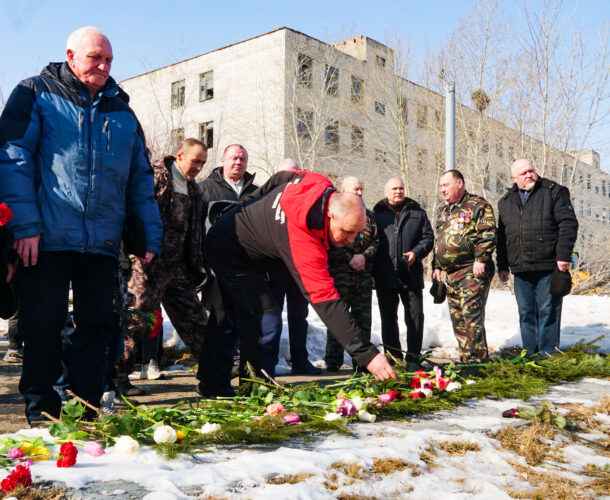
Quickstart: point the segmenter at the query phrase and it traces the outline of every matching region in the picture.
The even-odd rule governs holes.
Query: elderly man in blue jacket
[[[97,406],[103,393],[106,350],[113,332],[113,287],[124,222],[127,215],[137,216],[145,227],[147,253],[141,262],[149,263],[160,250],[162,229],[153,189],[153,173],[147,157],[144,137],[136,116],[128,105],[128,97],[109,75],[113,55],[110,41],[97,28],[85,27],[73,32],[67,40],[67,62],[49,64],[40,75],[21,81],[13,91],[0,118],[0,200],[12,209],[14,216],[8,225],[14,238],[14,246],[20,258],[18,289],[21,323],[25,346],[20,390],[25,397],[27,418],[31,425],[45,419],[43,411],[57,418],[61,407],[60,397],[52,388],[60,373],[60,332],[66,317],[69,289],[72,284],[76,330],[69,367],[71,388],[76,394]]]

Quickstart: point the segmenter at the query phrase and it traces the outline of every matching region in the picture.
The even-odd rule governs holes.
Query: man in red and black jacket
[[[341,300],[328,271],[328,250],[331,245],[338,247],[353,242],[357,234],[363,230],[366,219],[365,208],[360,198],[352,194],[336,192],[330,180],[320,174],[302,171],[298,172],[281,172],[273,176],[260,190],[261,196],[236,207],[220,218],[209,230],[204,245],[205,258],[218,277],[224,300],[228,298],[234,311],[240,336],[242,363],[249,362],[257,372],[260,366],[260,338],[267,318],[281,313],[265,280],[277,272],[289,272],[330,331],[335,332],[337,339],[359,365],[365,368],[379,380],[396,379],[396,375],[384,356],[367,340]],[[210,387],[206,382],[205,367],[216,354],[217,346],[210,345],[210,349],[202,351],[199,392],[206,396],[230,394],[230,374],[225,375],[226,384],[221,387]]]

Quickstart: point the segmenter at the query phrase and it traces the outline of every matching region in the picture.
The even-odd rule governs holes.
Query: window
[[[325,127],[325,144],[335,151],[339,150],[339,125],[338,121],[333,121]]]
[[[589,173],[587,176],[587,190],[590,190],[591,188],[591,176]]]
[[[377,101],[375,101],[375,112],[385,117],[386,111],[385,105]]]
[[[599,193],[599,186],[595,186],[595,194],[598,195]]]
[[[580,200],[580,209],[579,211],[580,215],[584,215],[584,204],[582,200]]]
[[[484,154],[488,154],[489,152],[489,144],[486,138],[482,136],[481,141],[481,152]]]
[[[180,81],[174,82],[171,85],[171,108],[178,108],[184,106],[185,102],[185,79]]]
[[[496,179],[496,193],[500,193],[504,191],[506,186],[506,178],[504,174],[497,174]]]
[[[434,110],[434,114],[435,124],[438,128],[439,127],[442,125],[443,121],[440,111],[436,110]]]
[[[214,146],[213,121],[210,121],[199,124],[199,139],[205,144],[208,149],[212,149]]]
[[[418,104],[416,108],[416,120],[417,128],[418,128],[422,129],[426,127],[427,123],[427,108],[426,106],[422,104]]]
[[[602,196],[606,197],[606,183],[603,179],[602,181],[602,186],[601,190],[602,192]]]
[[[171,130],[171,144],[174,150],[176,150],[180,144],[181,144],[184,139],[184,129],[182,128],[179,128]]]
[[[306,87],[312,87],[312,72],[313,62],[311,58],[303,54],[298,54],[297,62],[298,66],[297,73],[297,82],[299,86]]]
[[[509,145],[507,148],[507,156],[510,161],[515,161],[515,152],[514,147],[513,145]]]
[[[351,102],[354,104],[361,104],[363,99],[363,81],[355,76],[351,76]]]
[[[352,152],[361,153],[363,152],[364,133],[362,128],[357,126],[352,126],[351,139],[351,148]]]
[[[420,169],[425,169],[427,165],[428,161],[428,152],[426,149],[422,148],[418,148],[416,152],[416,166]]]
[[[313,112],[305,111],[300,108],[297,108],[297,135],[299,139],[304,140],[311,140],[311,133],[313,126]]]
[[[375,152],[375,159],[377,162],[384,163],[384,164],[387,163],[387,153],[384,151],[376,149]]]
[[[405,124],[408,123],[408,102],[406,97],[402,96],[398,96],[397,100],[398,108],[400,119],[404,125]]]
[[[202,101],[208,100],[214,97],[213,81],[214,82],[214,71],[209,71],[200,75],[200,93],[199,100]]]
[[[380,67],[382,68],[386,66],[386,60],[384,57],[377,55],[376,56],[376,64]]]
[[[503,158],[503,145],[500,139],[495,144],[495,152],[497,157],[499,158]]]
[[[338,93],[339,73],[339,69],[332,66],[326,65],[325,84],[325,88],[328,95],[336,96]]]
[[[591,205],[589,202],[587,206],[587,211],[586,215],[590,217],[591,217],[592,213],[591,209]]]

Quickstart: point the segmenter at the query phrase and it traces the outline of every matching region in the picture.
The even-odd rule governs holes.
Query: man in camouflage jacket
[[[329,270],[339,294],[350,310],[356,322],[370,341],[371,325],[372,279],[372,270],[379,243],[379,239],[375,222],[372,212],[366,211],[367,220],[363,231],[357,235],[353,243],[340,247],[331,247],[328,258]],[[327,329],[327,339],[325,359],[328,371],[338,371],[343,364],[344,350],[331,332]],[[362,197],[363,189],[362,184],[358,178],[351,176],[345,178],[342,184],[342,192],[352,193]],[[354,368],[358,367],[354,362]]]
[[[436,235],[433,265],[433,278],[440,280],[442,271],[446,272],[447,295],[454,332],[460,348],[462,362],[477,362],[488,357],[488,353],[484,323],[486,302],[494,270],[492,256],[496,246],[496,223],[492,207],[484,198],[466,192],[463,175],[455,169],[441,175],[440,184],[441,192],[446,202],[440,209],[436,225]]]
[[[176,157],[168,156],[154,164],[155,195],[164,229],[160,256],[150,264],[144,265],[132,257],[132,275],[127,288],[135,297],[134,308],[147,313],[159,310],[162,303],[173,325],[191,353],[197,359],[202,348],[207,317],[203,306],[196,293],[194,277],[203,270],[202,244],[202,202],[201,191],[194,180],[207,160],[207,147],[197,139],[186,139],[179,147]],[[126,377],[134,368],[136,344],[150,332],[147,325],[131,317],[125,320],[125,352],[119,364],[118,386],[128,386],[129,395],[136,395],[143,392],[129,387]]]

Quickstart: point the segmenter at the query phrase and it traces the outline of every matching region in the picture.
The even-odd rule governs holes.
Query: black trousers
[[[403,303],[404,317],[407,330],[407,357],[419,357],[422,345],[424,320],[422,289],[387,289],[376,291],[382,326],[382,341],[386,352],[388,351],[399,360],[403,359],[399,336],[398,319],[397,315],[399,300]]]
[[[72,339],[72,350],[68,366],[68,384],[72,391],[95,406],[99,406],[99,402],[104,390],[108,348],[114,336],[113,309],[114,276],[117,266],[117,260],[105,255],[71,252],[43,252],[39,254],[37,265],[19,268],[18,286],[20,326],[24,341],[23,369],[19,387],[26,401],[26,415],[29,421],[40,420],[42,410],[54,416],[59,416],[61,405],[60,397],[53,388],[61,373],[61,331],[65,323],[70,283],[73,290],[74,318],[76,326]]]

